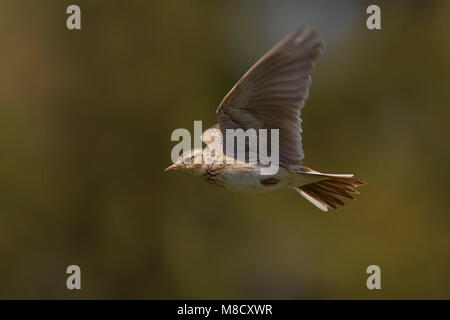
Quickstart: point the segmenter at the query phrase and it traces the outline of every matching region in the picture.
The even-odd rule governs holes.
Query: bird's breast
[[[206,172],[203,177],[208,182],[225,187],[233,191],[240,192],[266,192],[278,189],[286,186],[289,182],[286,175],[285,169],[280,167],[279,172],[275,175],[262,175],[258,165],[231,165],[223,167],[219,170],[210,170]]]

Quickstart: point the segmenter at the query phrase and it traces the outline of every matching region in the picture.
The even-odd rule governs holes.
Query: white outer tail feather
[[[339,178],[351,178],[355,175],[351,174],[332,174],[316,172],[302,172],[303,174],[319,176]]]
[[[312,203],[314,205],[321,210],[326,212],[328,211],[328,207],[326,205],[315,199],[297,187],[295,187],[295,190],[299,193],[306,199]]]

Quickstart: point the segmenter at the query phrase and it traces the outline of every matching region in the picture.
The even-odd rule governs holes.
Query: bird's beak
[[[179,165],[178,164],[174,164],[170,166],[165,169],[164,172],[171,171],[169,170],[174,170],[178,169]]]

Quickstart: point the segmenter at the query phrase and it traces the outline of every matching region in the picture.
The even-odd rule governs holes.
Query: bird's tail
[[[353,188],[367,184],[360,179],[355,177],[351,174],[324,174],[317,172],[304,172],[304,174],[309,174],[323,177],[324,179],[317,182],[311,183],[294,188],[298,192],[306,199],[323,211],[328,211],[328,208],[337,209],[339,205],[342,206],[346,206],[342,199],[348,199],[355,200],[353,194],[358,194],[360,193]]]

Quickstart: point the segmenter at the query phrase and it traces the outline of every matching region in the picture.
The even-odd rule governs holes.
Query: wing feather
[[[300,112],[308,97],[311,83],[311,73],[314,68],[314,59],[319,55],[322,41],[317,38],[317,34],[315,30],[306,26],[302,26],[293,32],[275,46],[251,67],[224,98],[217,111],[218,122],[224,135],[226,129],[279,129],[280,139],[279,143],[280,163],[288,165],[299,165],[304,157],[301,139],[301,123]]]

